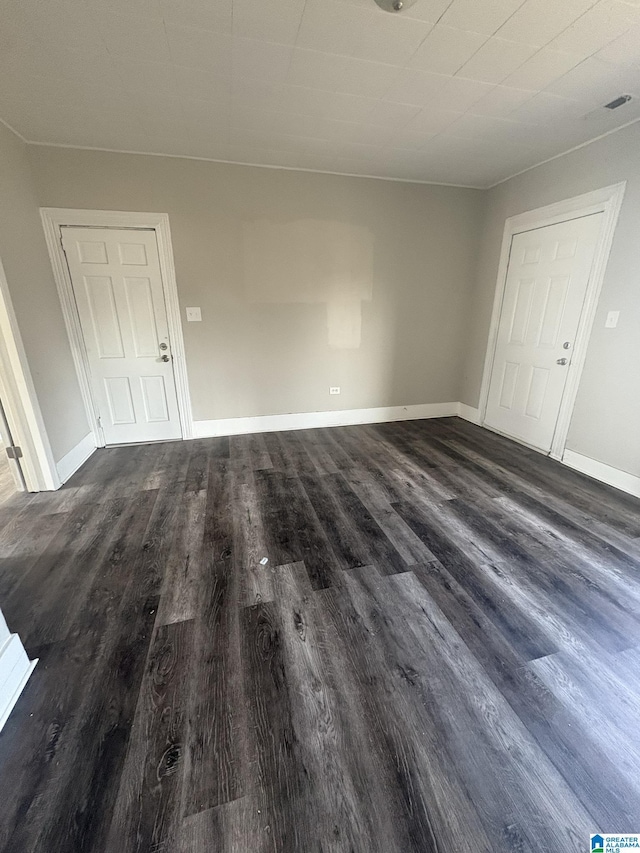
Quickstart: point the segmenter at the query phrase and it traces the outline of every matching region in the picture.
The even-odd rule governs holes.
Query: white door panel
[[[167,397],[163,376],[155,376],[146,376],[140,377],[140,382],[146,417],[148,422],[158,423],[167,421],[169,417],[166,401]]]
[[[181,438],[181,432],[166,313],[155,231],[139,230],[63,227],[63,241],[87,353],[93,396],[107,444]]]
[[[108,405],[111,423],[116,426],[128,424],[135,424],[136,420],[129,378],[125,377],[105,377],[104,382],[105,394]]]
[[[545,451],[550,451],[557,421],[576,335],[585,298],[603,214],[589,216],[513,235],[485,419],[487,425]]]

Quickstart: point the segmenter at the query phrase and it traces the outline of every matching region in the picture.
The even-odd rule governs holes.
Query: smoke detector
[[[417,0],[375,0],[378,6],[385,11],[395,13],[403,11],[409,8],[417,2]]]

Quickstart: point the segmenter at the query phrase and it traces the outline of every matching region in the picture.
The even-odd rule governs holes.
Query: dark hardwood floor
[[[640,502],[589,480],[533,452],[457,419],[247,436],[102,450],[58,493],[14,497],[0,507],[0,607],[39,664],[0,738],[0,850],[15,853],[310,853],[322,851],[370,853],[586,852],[591,832],[640,832]]]

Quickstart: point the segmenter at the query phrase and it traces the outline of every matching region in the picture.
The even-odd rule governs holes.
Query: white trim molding
[[[507,218],[505,224],[498,273],[480,394],[479,423],[484,424],[506,283],[512,239],[515,235],[523,232],[598,213],[604,214],[577,334],[550,453],[551,457],[560,460],[564,452],[571,418],[586,357],[587,349],[613,240],[614,233],[625,192],[626,181]]]
[[[464,403],[458,403],[458,414],[461,418],[474,424],[480,424],[480,413],[479,409],[468,405]]]
[[[65,143],[45,142],[26,140],[5,122],[0,120],[6,126],[28,145],[42,147],[139,156],[160,157],[213,163],[252,168],[297,172],[372,180],[391,181],[391,182],[481,190],[491,188],[487,186],[451,183],[413,178],[394,177],[364,173],[352,173],[274,164],[262,163],[205,157],[183,154],[171,154],[159,152],[76,145]]]
[[[193,425],[193,438],[201,438],[247,434],[253,433],[311,429],[315,428],[378,423],[417,419],[439,418],[459,415],[460,404],[456,402],[436,404],[428,404],[360,409],[301,413],[195,421]]]
[[[61,241],[61,228],[67,226],[154,230],[156,237],[169,332],[182,437],[187,439],[192,437],[192,415],[183,336],[168,214],[161,213],[142,213],[127,211],[115,211],[50,208],[41,208],[41,215],[45,236],[71,347],[73,357],[87,416],[97,447],[105,446],[105,439],[96,414],[89,378],[89,369],[79,317],[73,293],[72,284]]]
[[[23,690],[39,659],[30,661],[17,634],[12,634],[0,648],[0,679],[5,678],[4,682],[0,684],[0,731],[1,731]]]
[[[621,490],[636,497],[640,498],[640,477],[621,470],[571,450],[566,449],[562,459],[563,464],[592,478]]]
[[[30,661],[17,634],[11,634],[0,610],[0,731],[1,731],[26,684],[38,661],[37,659]]]
[[[93,433],[89,433],[57,463],[57,471],[61,484],[64,484],[90,457],[96,451],[96,445]]]
[[[29,367],[3,266],[0,259],[0,393],[13,442],[22,448],[23,455],[19,462],[27,489],[32,492],[57,489],[60,485],[52,452]]]

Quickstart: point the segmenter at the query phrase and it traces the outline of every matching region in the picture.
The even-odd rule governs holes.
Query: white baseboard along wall
[[[566,449],[564,453],[562,463],[590,477],[640,498],[640,477],[613,467],[571,450]]]
[[[193,438],[201,438],[229,436],[265,432],[309,429],[325,427],[378,423],[417,419],[425,419],[458,416],[474,424],[480,424],[480,410],[460,402],[446,403],[302,413],[197,421],[193,421]],[[624,472],[570,450],[566,450],[562,459],[562,463],[591,477],[640,498],[640,477]]]
[[[325,427],[342,426],[458,416],[474,424],[480,424],[480,414],[479,409],[460,402],[400,406],[287,414],[199,421],[193,421],[193,438],[219,437],[255,433],[309,429]],[[625,472],[571,450],[565,450],[561,463],[584,474],[640,498],[640,477]],[[61,484],[65,483],[97,449],[91,432],[57,463],[57,471]]]
[[[65,483],[87,460],[96,450],[96,444],[93,434],[89,433],[56,464],[56,468],[61,485]]]
[[[0,610],[0,731],[1,731],[25,686],[38,661],[37,659],[30,661],[17,634],[11,634]]]
[[[215,420],[193,421],[193,438],[215,437],[264,432],[283,431],[399,421],[404,420],[438,418],[459,415],[461,404],[456,402],[436,404],[426,404],[403,406],[301,413]]]

